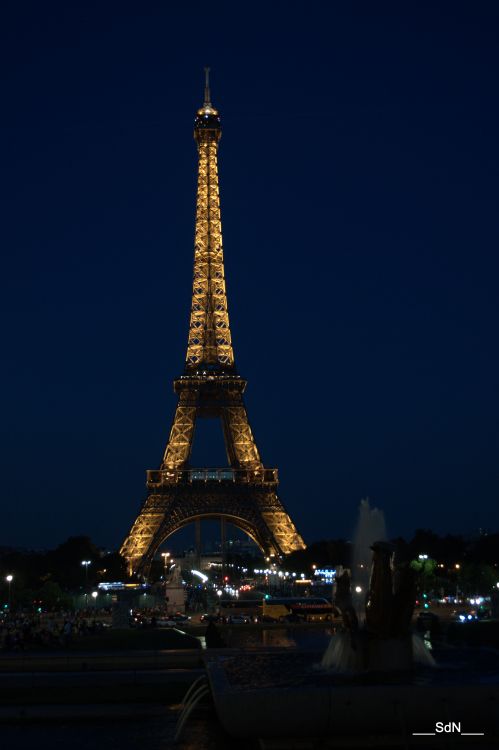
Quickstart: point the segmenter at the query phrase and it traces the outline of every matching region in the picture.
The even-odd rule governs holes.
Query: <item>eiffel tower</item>
[[[129,574],[147,576],[153,558],[157,550],[170,535],[189,523],[196,522],[196,539],[200,540],[200,519],[215,518],[222,519],[222,530],[228,521],[242,530],[256,542],[266,556],[279,557],[306,546],[277,495],[278,469],[264,467],[250,427],[243,398],[246,382],[236,371],[229,322],[223,256],[218,179],[217,154],[221,132],[220,115],[210,101],[209,68],[206,72],[204,104],[197,112],[194,128],[199,160],[198,173],[193,288],[185,372],[173,382],[178,401],[168,442],[160,469],[147,471],[147,497],[120,551],[127,562]],[[197,418],[217,418],[221,420],[229,468],[192,468],[189,461]]]

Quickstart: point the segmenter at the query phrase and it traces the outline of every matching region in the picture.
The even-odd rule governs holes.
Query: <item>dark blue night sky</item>
[[[125,536],[145,495],[145,469],[159,466],[175,406],[172,381],[183,369],[190,301],[197,160],[191,125],[203,93],[203,65],[212,66],[212,98],[222,115],[223,134],[219,154],[227,285],[237,367],[249,381],[246,406],[265,464],[280,467],[282,499],[306,540],[351,535],[359,500],[367,495],[386,512],[390,534],[410,535],[417,526],[462,533],[499,528],[499,356],[498,352],[499,16],[496,3],[175,3],[75,3],[4,3],[0,15],[2,328],[1,405],[2,545],[52,547],[72,534],[90,534],[97,544],[115,547]]]

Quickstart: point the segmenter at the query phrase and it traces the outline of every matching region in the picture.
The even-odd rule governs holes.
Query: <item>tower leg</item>
[[[226,523],[230,522],[250,536],[259,546],[265,556],[288,554],[296,549],[304,549],[305,545],[281,503],[274,489],[249,483],[199,481],[166,485],[154,493],[149,494],[120,552],[127,561],[129,568],[135,575],[147,577],[154,556],[166,539],[176,531],[196,519],[212,518],[221,519],[224,570],[226,574]]]
[[[170,469],[174,469],[185,465],[189,458],[191,452],[195,426],[196,414],[196,407],[184,405],[193,395],[188,392],[183,392],[180,397],[176,410],[171,430],[169,440],[165,452],[161,468]]]
[[[221,542],[222,564],[222,585],[226,574],[226,519],[222,516],[220,520],[221,522]]]
[[[226,447],[229,461],[232,466],[238,466],[253,470],[262,471],[263,467],[256,444],[254,440],[244,404],[241,397],[233,399],[235,403],[231,406],[223,407],[222,412],[222,422]]]

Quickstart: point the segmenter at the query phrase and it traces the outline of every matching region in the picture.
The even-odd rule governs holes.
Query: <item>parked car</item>
[[[187,615],[177,612],[170,618],[174,621],[178,623],[185,623],[192,619],[191,618],[191,617]]]
[[[211,614],[203,614],[200,619],[200,622],[207,623],[211,622],[216,623],[220,623],[221,619],[219,615]]]
[[[151,623],[150,618],[148,618],[139,613],[136,612],[131,615],[129,622],[131,627],[135,627],[139,628],[148,627]]]
[[[473,611],[461,611],[457,613],[456,617],[456,621],[461,622],[466,622],[474,620],[477,620],[478,618],[476,611],[472,610]]]
[[[156,621],[157,626],[160,627],[173,627],[177,625],[177,623],[170,617],[158,617]]]
[[[156,618],[156,622],[157,626],[162,627],[174,627],[178,625],[183,623],[187,623],[191,618],[190,616],[184,615],[181,613],[176,613],[173,615],[168,615]]]
[[[247,624],[251,622],[251,618],[247,615],[243,614],[240,614],[236,615],[230,615],[227,621],[228,624]]]
[[[279,618],[279,622],[280,621],[291,623],[300,623],[304,621],[304,618],[296,614],[291,613],[286,616],[287,617],[281,618]]]

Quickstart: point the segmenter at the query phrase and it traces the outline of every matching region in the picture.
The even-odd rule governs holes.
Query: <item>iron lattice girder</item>
[[[217,156],[218,142],[209,138],[204,137],[198,140],[198,149],[199,157],[196,216],[194,270],[192,300],[186,363],[187,368],[195,368],[201,363],[231,367],[235,364],[231,339],[225,281],[219,195]]]
[[[249,484],[232,484],[221,482],[198,482],[190,484],[170,485],[149,495],[120,553],[126,557],[133,572],[146,575],[154,555],[163,542],[176,531],[197,519],[216,518],[224,517],[253,538],[266,555],[282,555],[303,547],[301,538],[275,492],[275,486],[268,487]]]
[[[176,469],[188,463],[191,450],[197,416],[220,417],[230,466],[259,470],[263,470],[263,465],[249,423],[242,395],[246,381],[233,379],[226,380],[217,376],[207,376],[203,378],[196,378],[194,382],[180,380],[182,387],[176,387],[179,394],[179,400],[161,468],[166,469]]]
[[[194,133],[199,155],[197,194],[193,285],[188,342],[184,375],[173,382],[178,401],[168,442],[160,469],[148,472],[148,496],[121,550],[121,554],[128,560],[130,570],[145,572],[160,544],[170,535],[187,523],[200,518],[225,517],[252,537],[266,554],[286,554],[305,545],[277,496],[277,471],[264,467],[250,427],[243,398],[246,382],[235,371],[226,295],[219,194],[217,152],[221,131],[218,113],[208,100],[197,113]],[[231,478],[218,481],[196,481],[197,472],[207,478],[206,469],[188,470],[196,421],[200,416],[221,419]]]

